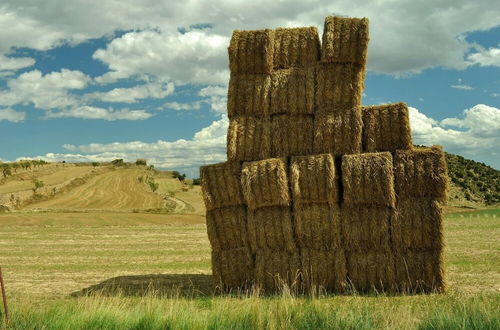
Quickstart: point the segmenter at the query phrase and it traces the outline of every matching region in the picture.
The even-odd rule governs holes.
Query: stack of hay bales
[[[407,106],[403,103],[363,107],[361,103],[366,67],[368,36],[368,19],[326,17],[322,45],[315,27],[234,32],[228,49],[231,74],[228,93],[228,114],[230,121],[227,140],[227,162],[201,167],[202,188],[207,211],[207,229],[212,248],[212,264],[216,285],[224,291],[237,290],[256,285],[267,292],[275,292],[285,285],[301,292],[384,291],[441,291],[444,287],[442,264],[442,223],[441,204],[445,198],[447,172],[442,150],[438,147],[414,149],[411,139]]]

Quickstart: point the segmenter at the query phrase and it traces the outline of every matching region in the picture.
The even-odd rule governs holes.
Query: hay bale
[[[338,156],[345,154],[361,153],[362,120],[360,111],[350,111],[352,112],[333,114],[315,114],[314,127],[313,154],[318,154],[329,153]]]
[[[391,238],[394,248],[398,250],[419,249],[442,249],[444,245],[442,224],[443,220],[443,216],[441,204],[435,200],[423,198],[412,198],[410,199],[399,199],[391,221]]]
[[[312,249],[301,249],[301,260],[302,286],[305,291],[309,293],[315,293],[333,292],[343,292],[346,287],[347,271],[345,254],[342,249],[324,251],[320,251]]]
[[[287,165],[285,159],[275,158],[269,159],[244,163],[241,176],[244,198],[249,208],[253,210],[260,207],[271,206],[290,206],[290,199],[287,174]]]
[[[344,204],[353,206],[365,204],[365,205],[394,207],[395,203],[394,180],[392,155],[388,152],[382,152],[378,153],[370,153],[354,155],[345,155],[342,159],[342,176],[343,194]]]
[[[244,204],[244,201],[241,186],[241,164],[234,162],[224,162],[219,164],[208,165],[200,167],[200,171],[202,192],[205,204],[207,210],[211,210],[224,207],[240,205]]]
[[[295,230],[298,245],[302,248],[307,248],[317,250],[331,250],[339,247],[341,243],[341,223],[339,207],[335,205],[331,205],[327,203],[311,203],[309,204],[302,204],[298,207],[294,208]]]
[[[316,27],[303,27],[299,28],[279,28],[274,31],[274,69],[286,69],[294,67],[301,67],[314,66],[319,61],[321,48],[318,31]]]
[[[300,283],[300,275],[301,267],[299,251],[296,250],[291,252],[270,250],[263,249],[256,252],[255,267],[255,282],[265,293],[279,292],[286,286],[294,290],[297,288]]]
[[[347,279],[348,287],[357,292],[368,292],[372,291],[381,292],[387,292],[394,291],[396,287],[394,265],[394,257],[389,253],[373,251],[363,252],[364,253],[355,252],[347,253]]]
[[[285,157],[299,155],[307,155],[312,153],[313,139],[313,131],[314,117],[311,115],[276,115],[272,117],[271,128],[271,153],[272,157]]]
[[[274,47],[274,31],[269,29],[264,30],[242,31],[236,30],[233,32],[229,47],[228,46],[229,62],[231,73],[243,73],[266,74],[270,74],[273,69]]]
[[[291,211],[289,207],[277,206],[270,206],[268,207],[263,207],[250,211],[249,211],[247,228],[249,244],[253,252],[263,249],[279,251],[291,251],[295,250],[295,246]]]
[[[212,249],[216,251],[234,249],[248,246],[247,228],[247,214],[245,206],[231,206],[207,211],[206,220],[208,237],[210,241]]]
[[[444,153],[439,146],[434,146],[430,148],[416,148],[413,150],[399,150],[395,152],[394,163],[395,191],[399,198],[426,198],[435,199],[441,202],[445,202],[448,183],[447,167]]]
[[[227,138],[227,156],[229,161],[249,161],[269,158],[271,153],[271,124],[269,119],[250,116],[241,116],[231,119],[230,121]]]
[[[219,251],[212,251],[212,270],[214,278],[214,284],[219,290],[226,291],[248,288],[252,286],[254,278],[254,263],[252,254],[248,248],[240,248],[236,249]]]
[[[406,103],[398,103],[385,105],[362,107],[363,127],[363,150],[368,152],[387,151],[396,151],[397,149],[406,150],[412,149],[412,142],[409,119],[408,109]]]
[[[271,76],[271,93],[270,114],[312,114],[314,110],[315,76],[315,67],[311,68],[294,68],[275,71]]]
[[[330,16],[325,19],[322,43],[321,61],[326,62],[355,63],[366,66],[369,35],[368,27],[369,23],[367,18],[346,18]]]
[[[342,246],[346,251],[355,252],[364,252],[371,251],[386,252],[390,251],[390,229],[391,209],[386,207],[376,207],[364,205],[350,206],[343,205],[340,211],[342,233]]]
[[[271,76],[263,74],[232,74],[229,81],[227,106],[228,110],[228,115],[231,119],[241,115],[265,116],[269,114],[270,110],[270,100]]]
[[[318,111],[326,113],[336,113],[349,111],[361,105],[362,94],[364,89],[364,68],[357,64],[345,63],[336,63],[332,64],[319,64],[317,68],[316,104]]]
[[[407,251],[400,253],[396,253],[394,258],[395,262],[395,281],[400,292],[408,293],[431,292],[443,292],[446,286],[445,281],[442,256],[442,249],[420,250],[416,249]]]
[[[300,204],[309,203],[329,203],[333,204],[339,202],[339,179],[336,173],[334,158],[331,154],[319,154],[321,155],[301,156],[292,157],[290,166],[292,190],[294,204],[297,208]]]

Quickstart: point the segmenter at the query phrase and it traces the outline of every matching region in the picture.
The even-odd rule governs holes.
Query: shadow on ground
[[[149,295],[179,297],[195,297],[210,296],[214,294],[213,285],[213,276],[201,274],[160,274],[156,275],[121,276],[108,279],[102,282],[72,293],[69,295],[76,297],[95,295],[113,296],[117,295],[128,296],[142,296]]]

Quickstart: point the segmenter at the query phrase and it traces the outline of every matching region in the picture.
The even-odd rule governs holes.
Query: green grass
[[[500,209],[447,214],[444,225],[446,246],[445,257],[448,288],[445,294],[395,296],[375,295],[355,295],[311,297],[294,297],[287,293],[272,297],[261,297],[256,294],[233,296],[213,296],[198,290],[210,280],[210,250],[204,225],[200,220],[177,216],[118,214],[102,216],[97,222],[91,214],[5,214],[0,216],[0,264],[3,268],[12,315],[9,328],[18,329],[247,329],[262,328],[285,329],[500,329],[500,247],[497,240],[500,235]],[[174,288],[175,283],[187,286],[181,289]],[[69,295],[80,291],[79,298]],[[96,294],[86,296],[89,291]]]

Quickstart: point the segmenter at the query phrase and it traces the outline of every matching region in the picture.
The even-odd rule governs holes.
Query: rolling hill
[[[189,214],[204,215],[205,211],[200,186],[192,184],[193,180],[181,180],[176,177],[175,172],[155,170],[148,166],[123,163],[95,164],[70,164],[54,163],[42,165],[28,169],[18,169],[0,181],[0,211],[45,212],[114,212]],[[500,204],[500,172],[484,164],[446,153],[450,182],[448,206],[474,208],[496,205]],[[41,182],[40,188],[35,188],[35,181]]]

